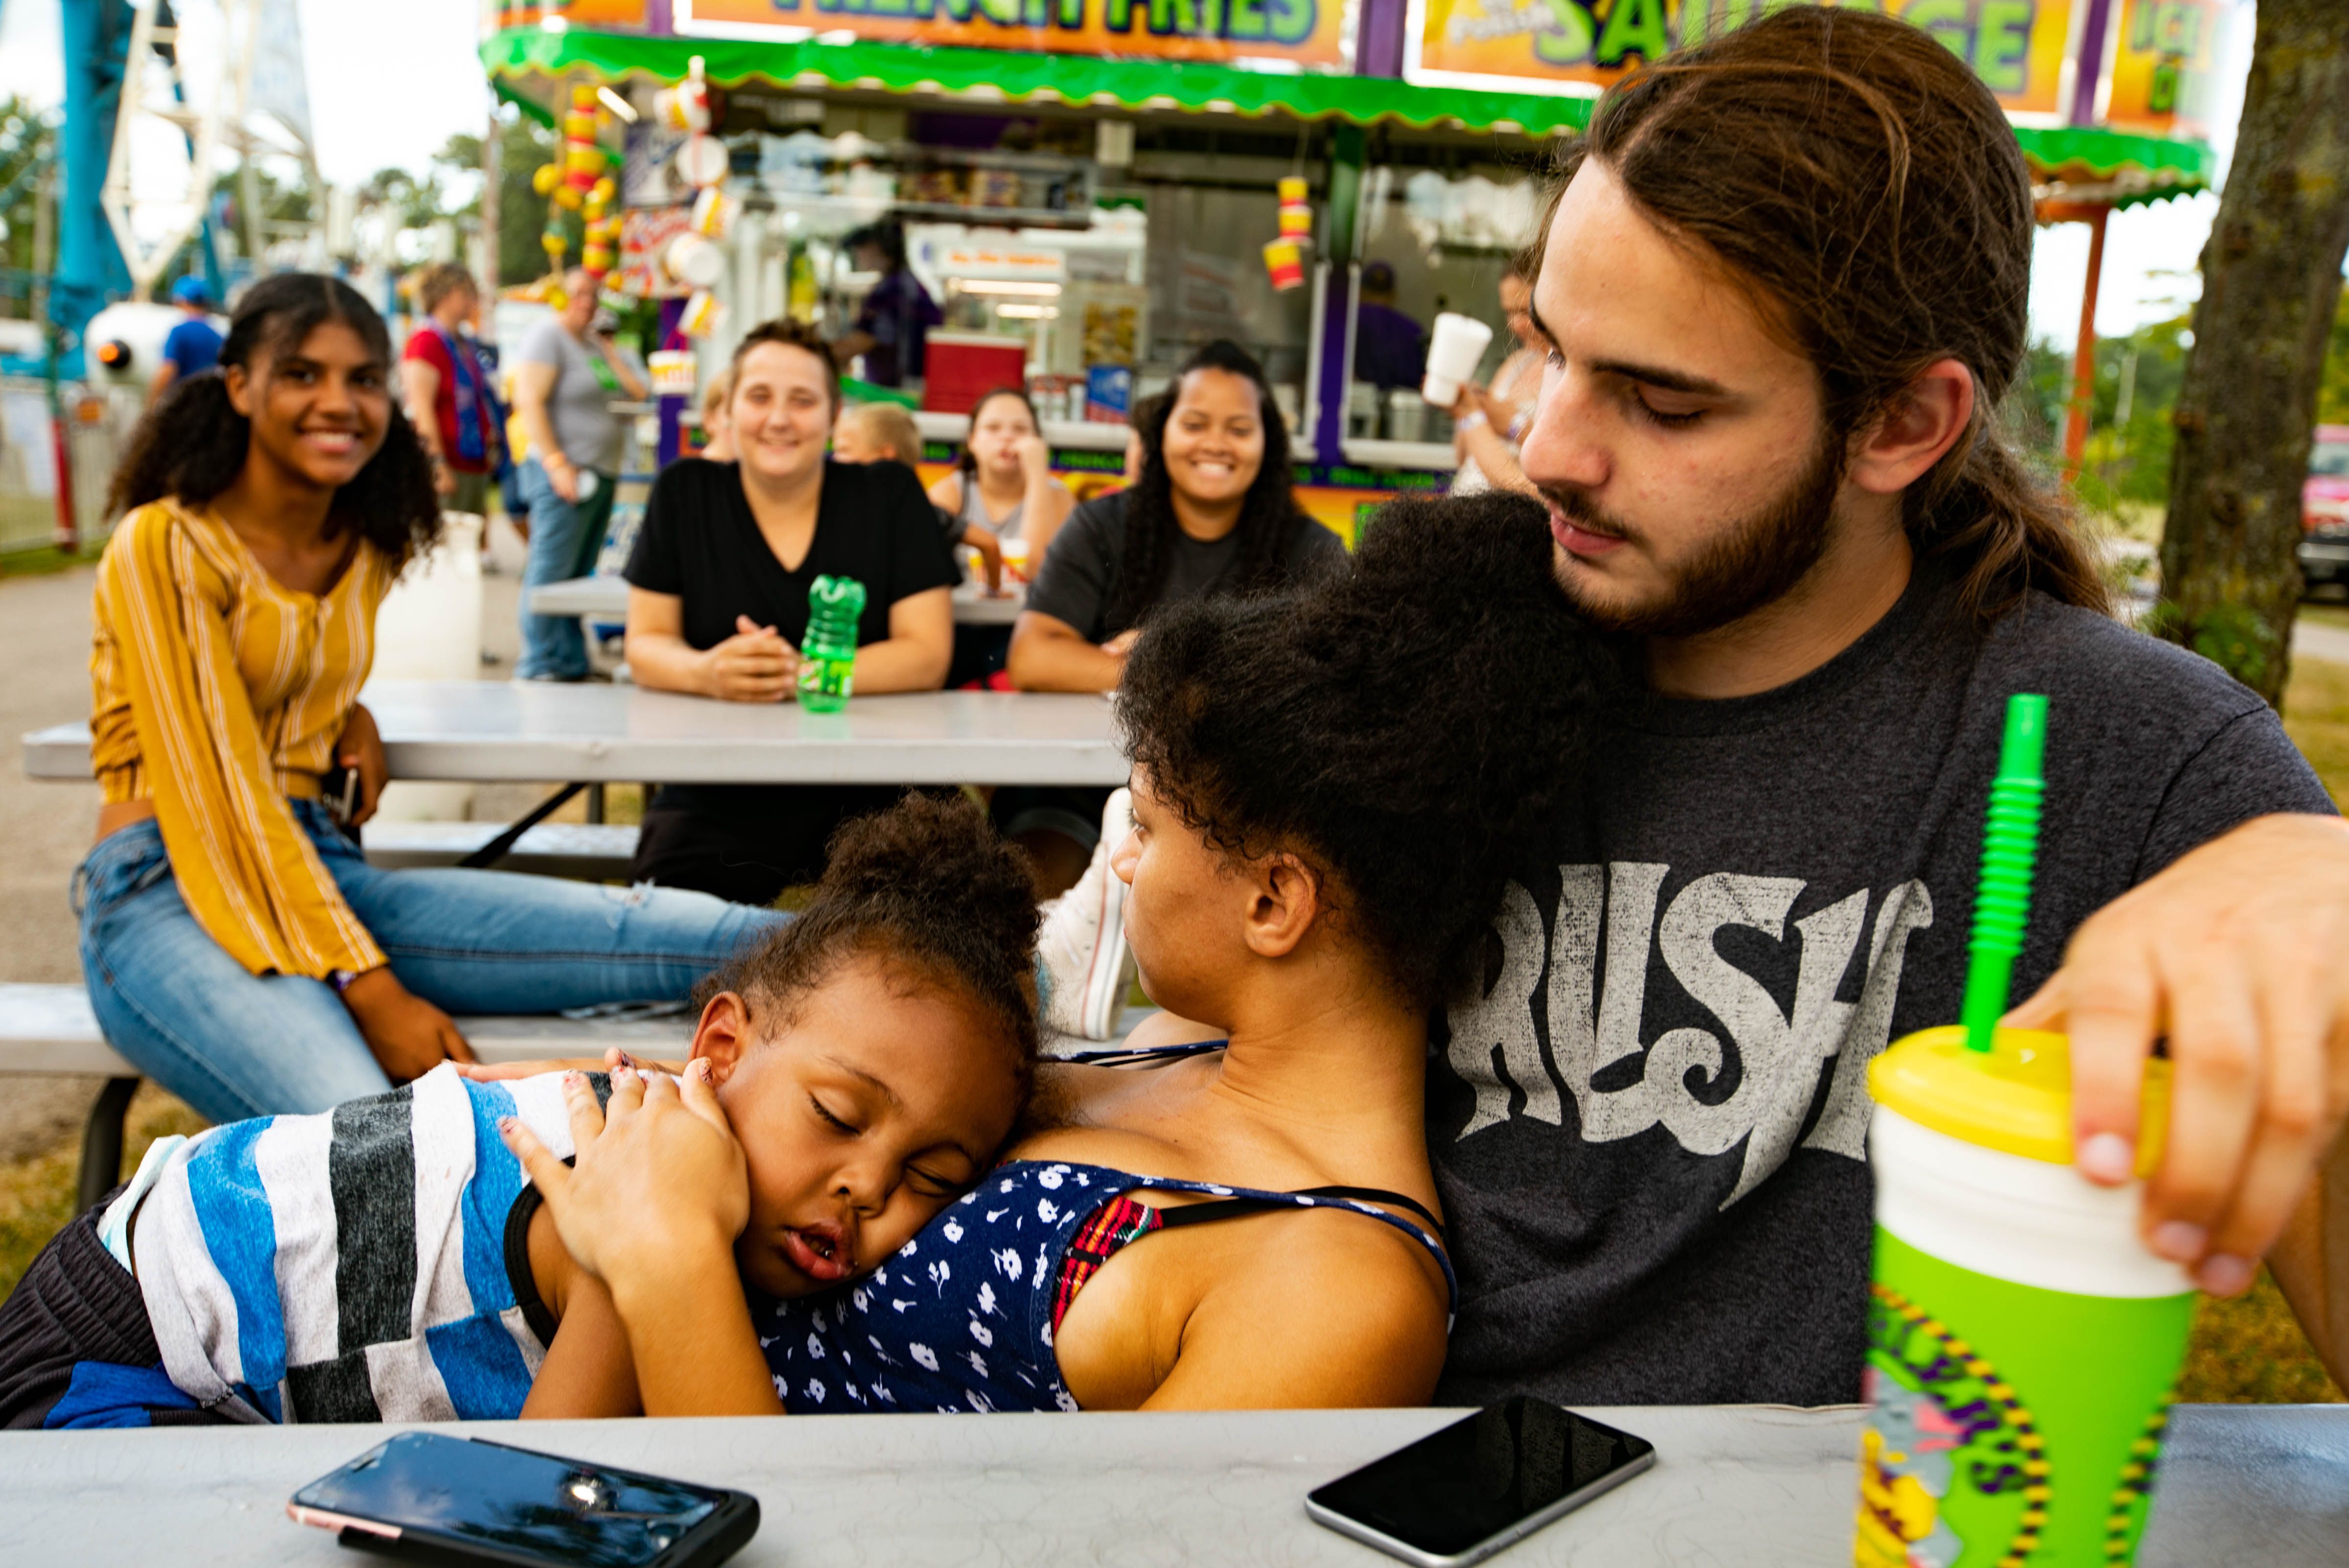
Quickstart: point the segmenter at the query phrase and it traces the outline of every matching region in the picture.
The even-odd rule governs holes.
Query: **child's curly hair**
[[[913,793],[888,810],[845,822],[830,840],[828,864],[810,904],[792,920],[745,948],[702,981],[692,998],[697,1010],[721,991],[735,991],[781,1021],[789,1019],[795,1001],[826,981],[843,962],[864,955],[957,992],[1013,1054],[1023,1099],[1039,1054],[1032,985],[1039,914],[1026,854],[999,837],[976,806],[960,794],[942,799]]]
[[[1262,597],[1193,599],[1158,611],[1131,655],[1119,693],[1119,712],[1132,756],[1168,807],[1216,848],[1239,860],[1290,851],[1325,875],[1322,897],[1383,960],[1397,992],[1420,1006],[1449,1000],[1495,912],[1508,866],[1537,847],[1578,794],[1584,761],[1621,675],[1614,655],[1571,609],[1554,575],[1551,538],[1543,507],[1505,491],[1465,499],[1392,502],[1371,519],[1350,572],[1315,585]]]

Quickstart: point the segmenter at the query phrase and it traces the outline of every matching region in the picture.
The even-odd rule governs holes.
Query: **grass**
[[[2344,1392],[2328,1377],[2271,1276],[2262,1269],[2253,1288],[2242,1297],[2224,1300],[2205,1298],[2199,1308],[2178,1396],[2185,1400],[2244,1403],[2343,1401]],[[2284,708],[2284,726],[2338,803],[2349,803],[2349,665],[2305,658],[2294,660]],[[2301,614],[2319,611],[2334,624],[2349,625],[2349,613],[2336,607],[2302,604]]]
[[[2340,1402],[2345,1397],[2319,1363],[2276,1285],[2263,1269],[2251,1291],[2234,1300],[2205,1299],[2199,1305],[2178,1392],[2183,1400],[2222,1403]],[[78,1150],[69,1146],[15,1165],[0,1165],[0,1296],[11,1289],[43,1244],[73,1214]],[[2349,665],[2296,659],[2285,707],[2285,726],[2338,802],[2349,803]],[[123,1174],[129,1174],[153,1139],[174,1132],[191,1132],[204,1124],[186,1107],[148,1083],[132,1103]],[[632,819],[642,805],[615,786],[606,799],[612,820]],[[2349,611],[2333,610],[2340,624],[2349,626]]]
[[[15,1164],[0,1164],[0,1296],[12,1289],[36,1254],[75,1212],[78,1147],[69,1144],[44,1155]],[[119,1176],[127,1180],[155,1139],[170,1135],[193,1133],[207,1124],[185,1105],[150,1083],[143,1083],[134,1099],[126,1123],[124,1163]]]

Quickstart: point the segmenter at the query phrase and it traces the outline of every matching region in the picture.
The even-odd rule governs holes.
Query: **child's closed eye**
[[[811,1094],[809,1103],[820,1119],[840,1132],[852,1137],[860,1136],[862,1130],[827,1108],[819,1097]]]

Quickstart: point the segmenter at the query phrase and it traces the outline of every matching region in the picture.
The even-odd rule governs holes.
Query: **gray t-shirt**
[[[1426,1115],[1462,1294],[1439,1403],[1479,1403],[1523,1390],[1565,1403],[1837,1403],[1859,1398],[1872,1228],[1865,1067],[1891,1038],[1958,1019],[1985,806],[2010,694],[2050,696],[2043,827],[2029,933],[2013,980],[2018,1002],[2046,978],[2085,917],[2191,849],[2259,814],[2334,810],[2270,707],[2205,659],[2037,594],[1983,635],[1954,611],[1947,584],[1921,574],[1893,611],[1835,661],[1780,690],[1730,701],[1655,701],[1603,736],[1588,806],[1559,823],[1554,851],[1518,870],[1496,918],[1482,1000],[1453,1007],[1433,1037]]]
[[[1026,609],[1054,616],[1098,645],[1127,628],[1107,624],[1106,610],[1124,564],[1127,491],[1122,490],[1080,504],[1053,538],[1026,600]],[[1208,543],[1177,533],[1155,603],[1174,603],[1205,594],[1216,587],[1237,559],[1239,542],[1237,532]],[[1285,555],[1285,567],[1293,577],[1307,578],[1334,568],[1346,558],[1345,546],[1335,533],[1309,519],[1301,518]]]
[[[577,467],[616,475],[622,453],[623,431],[620,418],[610,411],[609,404],[624,393],[615,380],[607,383],[608,368],[600,365],[601,356],[570,334],[558,318],[547,317],[530,329],[514,354],[515,363],[554,366],[557,374],[548,397],[549,414],[560,449]],[[620,348],[621,358],[636,370],[633,356]]]

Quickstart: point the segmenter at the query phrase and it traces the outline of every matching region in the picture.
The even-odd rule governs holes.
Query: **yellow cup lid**
[[[2068,1037],[2058,1033],[2002,1028],[1996,1032],[1992,1051],[1981,1055],[1967,1049],[1963,1026],[1951,1026],[1918,1031],[1896,1042],[1869,1064],[1868,1087],[1877,1102],[1920,1124],[1971,1144],[2050,1163],[2071,1164],[2074,1155]],[[2170,1092],[2170,1063],[2153,1058],[2146,1065],[2138,1148],[2138,1175],[2150,1175],[2164,1144]]]

